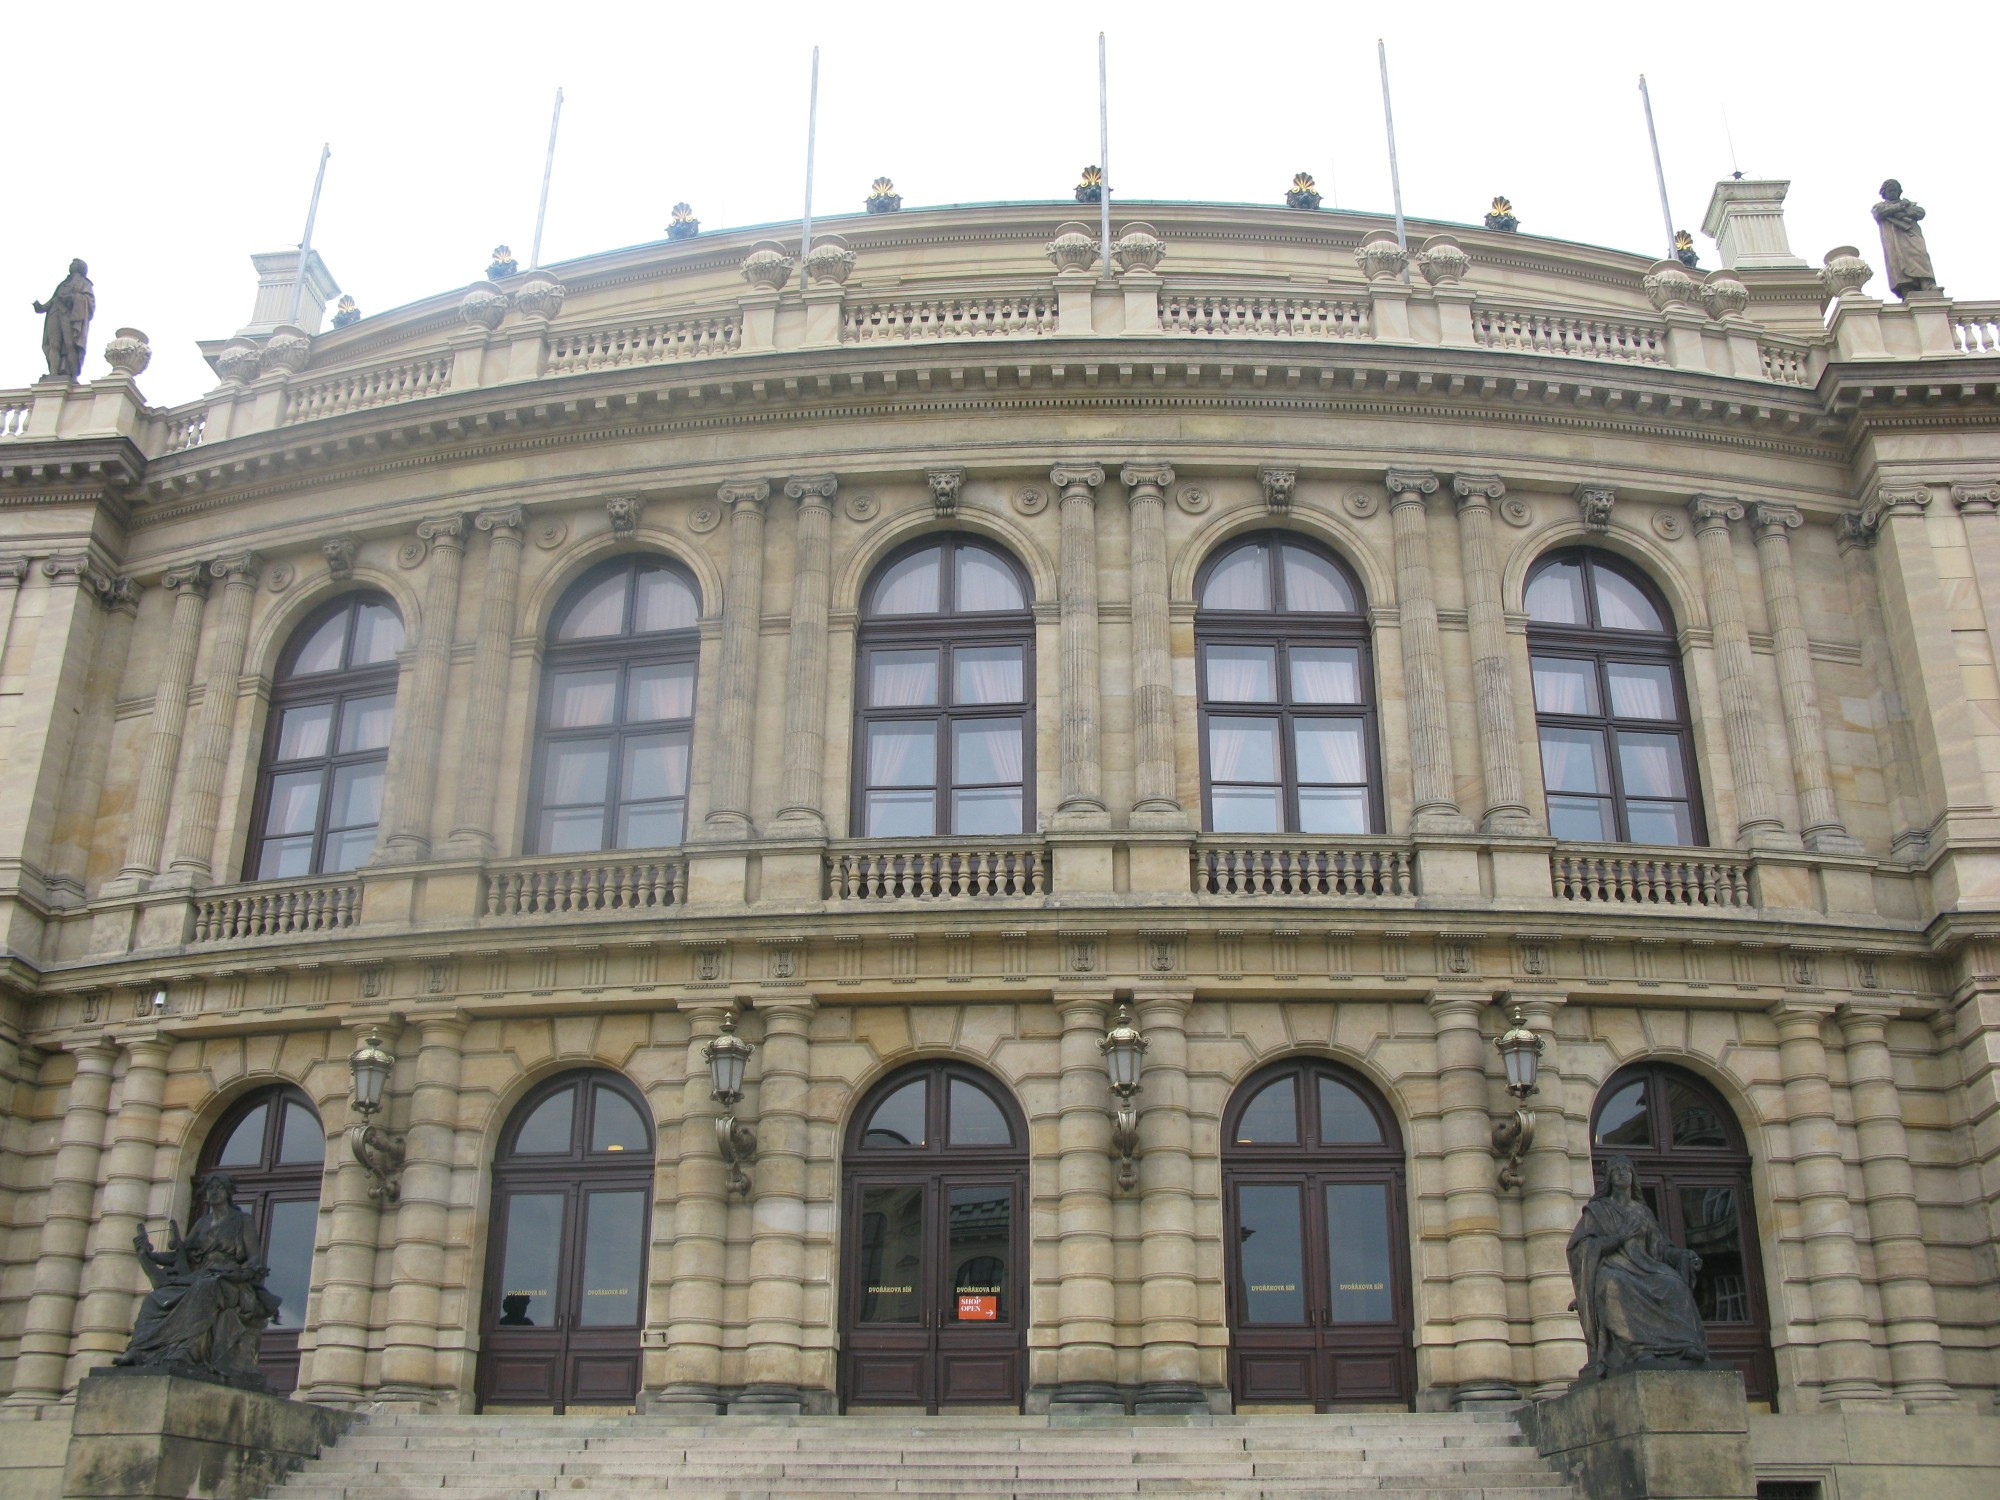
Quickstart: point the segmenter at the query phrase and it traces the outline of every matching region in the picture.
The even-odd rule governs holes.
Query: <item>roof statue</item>
[[[1095,203],[1101,200],[1103,188],[1103,172],[1099,165],[1089,165],[1084,168],[1074,191],[1076,201],[1080,203]]]
[[[1913,292],[1935,292],[1940,291],[1920,224],[1926,211],[1913,201],[1904,198],[1899,181],[1890,178],[1880,188],[1881,200],[1870,207],[1880,229],[1889,281],[1897,297],[1906,298]]]
[[[1322,201],[1311,173],[1300,172],[1295,175],[1291,187],[1284,196],[1287,206],[1299,209],[1318,209]]]
[[[1496,195],[1492,201],[1490,211],[1485,215],[1484,224],[1487,229],[1503,232],[1516,232],[1519,222],[1513,212],[1510,200],[1505,195]]]
[[[518,261],[506,243],[494,246],[491,262],[486,270],[486,277],[490,280],[500,280],[518,273]]]
[[[88,326],[95,312],[94,290],[84,260],[72,259],[66,277],[55,289],[46,303],[38,301],[33,304],[34,312],[45,315],[43,345],[49,376],[74,382],[81,378]]]

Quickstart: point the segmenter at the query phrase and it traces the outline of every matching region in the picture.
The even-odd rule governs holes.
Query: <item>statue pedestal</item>
[[[265,1493],[342,1432],[352,1419],[348,1412],[171,1373],[94,1371],[79,1386],[63,1481],[65,1500],[246,1500]]]
[[[1756,1488],[1748,1438],[1748,1414],[1741,1375],[1734,1370],[1632,1370],[1596,1383],[1574,1385],[1566,1394],[1522,1409],[1520,1423],[1544,1456],[1555,1460],[1584,1496],[1604,1500],[1754,1500]]]

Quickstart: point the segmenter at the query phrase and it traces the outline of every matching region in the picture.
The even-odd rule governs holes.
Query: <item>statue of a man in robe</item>
[[[50,377],[76,381],[82,377],[87,331],[95,310],[94,290],[84,260],[76,259],[70,263],[69,273],[53,292],[47,302],[34,302],[34,311],[45,315],[43,349]]]
[[[1900,183],[1892,178],[1880,186],[1881,201],[1872,206],[1872,213],[1879,225],[1889,283],[1898,297],[1906,298],[1913,292],[1935,292],[1939,289],[1920,222],[1925,216],[1925,210],[1914,202],[1903,198]]]

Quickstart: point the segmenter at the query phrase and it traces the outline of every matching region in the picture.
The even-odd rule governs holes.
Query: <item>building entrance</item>
[[[931,1411],[974,1405],[1020,1406],[1024,1387],[1026,1325],[1025,1206],[1027,1173],[1025,1121],[1009,1096],[988,1076],[962,1064],[937,1062],[897,1072],[868,1094],[848,1132],[844,1191],[841,1392],[845,1406],[900,1405]]]
[[[596,1070],[562,1075],[536,1089],[509,1118],[496,1158],[479,1373],[481,1406],[532,1405],[562,1412],[572,1405],[626,1405],[635,1399],[640,1383],[640,1335],[644,1318],[654,1142],[642,1096],[620,1076]]]

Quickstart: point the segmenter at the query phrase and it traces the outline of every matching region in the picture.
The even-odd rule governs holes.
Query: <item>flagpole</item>
[[[809,271],[806,264],[811,248],[812,202],[816,132],[817,85],[819,62],[819,47],[815,44],[812,55],[804,209],[802,220],[800,261],[802,291],[809,285]]]
[[[1108,159],[1108,91],[1105,32],[1099,33],[1100,109],[1100,224],[1103,279],[1108,282],[1112,279],[1110,228],[1111,177]]]
[[[1666,258],[1676,259],[1675,233],[1647,82],[1644,74],[1640,74],[1639,82],[1658,188],[1667,247]]]
[[[290,309],[287,319],[287,324],[296,325],[312,251],[312,236],[327,164],[330,157],[330,144],[324,142],[300,249]]]
[[[1391,174],[1397,240],[1399,247],[1405,254],[1403,278],[1408,281],[1407,251],[1408,247],[1393,123],[1389,78],[1386,60],[1386,48],[1382,39],[1378,38],[1378,54]]]
[[[538,268],[540,251],[561,110],[563,102],[563,90],[559,87],[555,99],[534,237],[531,249],[530,270]]]

